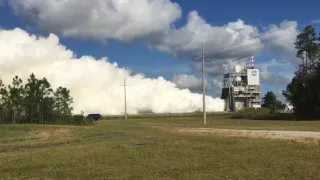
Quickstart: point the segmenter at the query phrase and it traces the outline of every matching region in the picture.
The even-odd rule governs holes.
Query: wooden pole
[[[125,120],[127,120],[127,108],[126,95],[126,78],[124,78],[124,97],[125,111]]]
[[[206,119],[206,109],[205,94],[205,83],[204,68],[204,45],[202,45],[202,81],[203,97],[203,117],[204,125],[206,125],[207,124]]]

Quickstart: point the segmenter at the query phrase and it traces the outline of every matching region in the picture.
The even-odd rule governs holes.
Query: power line
[[[294,33],[293,30],[292,32],[280,34],[281,35],[275,36],[270,38],[265,40],[265,41],[269,41],[278,39],[287,35]],[[236,51],[240,49],[253,46],[261,42],[256,42],[254,43],[243,46],[232,49],[229,51],[233,50],[231,51]],[[238,61],[250,56],[251,55],[246,55],[244,56],[231,61],[232,62]]]
[[[296,24],[297,23],[293,22],[285,26],[283,26],[275,30],[269,31],[264,33],[264,34],[257,36],[254,37],[250,39],[245,40],[238,43],[232,44],[228,46],[223,47],[218,49],[215,49],[216,53],[221,53],[226,51],[224,49],[244,43],[255,39],[260,40],[262,40],[260,39],[268,34],[276,33],[274,32],[280,31]],[[285,34],[280,35],[282,36],[274,36],[276,37],[262,39],[263,41],[267,41],[277,39],[283,37],[283,35],[288,35],[294,32],[297,32],[294,30],[293,31],[289,31],[289,33]],[[244,46],[237,47],[233,49],[229,49],[228,51],[230,51],[243,48],[245,47],[249,47],[258,44],[256,43],[260,43],[260,41]],[[191,59],[200,59],[196,56]],[[304,26],[307,24],[301,25],[300,23],[300,26]],[[317,24],[315,23],[307,23],[310,24]],[[215,55],[213,54],[209,55],[211,56]],[[210,59],[205,59],[208,60],[212,60]],[[223,50],[225,51],[220,51]]]
[[[267,35],[268,34],[274,33],[275,32],[280,31],[291,26],[295,25],[295,23],[290,23],[292,24],[287,25],[272,31],[267,32],[261,35],[253,37],[254,38],[247,39],[243,41],[233,44],[220,48],[213,50],[215,52],[212,54],[217,53],[221,53],[225,51],[224,49],[226,49],[240,44],[253,40],[258,39],[256,40],[260,40],[260,38]],[[229,49],[229,51],[231,50],[233,49]],[[197,57],[192,58],[194,59]]]
[[[274,40],[282,37],[289,34],[294,33],[292,32],[288,33],[286,33],[285,35],[285,33],[274,37],[267,40]],[[233,60],[230,62],[234,62],[239,61],[250,56],[251,55],[246,55],[244,56]],[[246,46],[241,47],[239,48],[249,47],[254,45],[257,43],[252,43],[254,44],[250,44]],[[237,47],[236,49],[238,49]]]
[[[216,56],[217,55],[223,53],[227,53],[234,52],[241,49],[254,46],[255,45],[260,44],[260,41],[255,41],[257,42],[250,43],[250,44],[237,47],[233,48],[234,49],[230,49],[227,51],[223,51],[217,52]],[[275,36],[264,39],[265,42],[269,42],[269,41],[278,39],[290,34],[294,33],[296,31],[289,31],[289,33],[285,33]],[[212,54],[211,56],[215,55],[216,54]]]
[[[205,59],[204,54],[204,44],[202,44],[202,81],[203,97],[203,115],[204,125],[206,125],[206,115],[205,98],[205,88],[204,71],[204,63]],[[245,46],[234,48],[233,51],[237,50],[235,49],[240,49],[245,47],[249,47],[254,45],[258,42],[254,43]],[[268,39],[270,40],[279,39],[277,38],[284,37],[282,36],[289,34],[287,33],[288,34],[283,34],[279,36],[275,36],[275,37]],[[232,61],[233,62],[243,59],[249,56],[247,55],[243,57],[241,57]],[[230,47],[234,46],[233,44],[232,46],[228,46]],[[276,30],[279,31],[279,30],[280,29]],[[273,32],[275,32],[274,30]],[[245,40],[244,42],[246,42]]]
[[[285,36],[286,35],[288,35],[294,32],[289,32],[291,33],[286,33],[273,37],[269,39],[267,39],[268,41],[273,40],[275,40]],[[250,47],[256,45],[258,42],[251,44],[241,47],[234,49],[235,50],[247,47]],[[241,57],[231,61],[232,62],[238,61],[250,56],[251,55],[247,55],[243,57]]]
[[[277,36],[271,37],[273,38],[266,39],[266,41],[270,41],[273,40],[278,39],[285,36],[285,35],[289,35],[289,34],[293,33],[293,31],[289,33],[284,33]],[[240,47],[234,48],[233,51],[234,51],[238,50],[242,48],[249,47],[256,45],[257,43],[261,43],[260,42],[256,42],[251,44],[250,44]],[[230,62],[235,62],[243,59],[250,56],[251,55],[246,55],[244,56],[233,60]],[[198,59],[200,58],[195,58]],[[216,66],[218,66],[217,64]]]
[[[275,36],[271,38],[269,38],[263,41],[268,41],[275,40],[290,34],[294,33],[294,31],[289,31],[289,33],[285,33],[277,36]],[[244,48],[245,47],[249,47],[257,44],[259,42],[255,42],[257,43],[249,44],[249,45],[237,48],[238,49]]]
[[[248,57],[251,55],[247,55],[242,57],[241,57],[231,61],[232,62],[238,61]]]
[[[241,44],[245,42],[257,39],[261,40],[260,39],[260,38],[268,34],[269,34],[285,29],[291,26],[295,25],[295,23],[290,23],[292,24],[287,25],[275,30],[267,32],[263,34],[258,36],[254,36],[254,37],[240,42],[238,43],[232,44],[228,46],[215,50],[215,51],[219,51],[227,48]]]
[[[260,40],[265,41],[267,41],[277,39],[283,37],[284,35],[288,35],[293,33],[297,31],[294,30],[288,31],[290,33],[283,33],[279,35],[274,36],[270,36],[267,38],[261,39],[265,36],[269,34],[271,34],[285,29],[294,25],[295,25],[295,23],[291,23],[287,25],[279,28],[278,29],[266,32],[264,34],[242,41],[238,43],[232,44],[228,46],[223,47],[212,51],[216,51],[210,55],[212,56],[216,54],[215,53],[219,54],[220,53],[231,51],[233,51],[237,49],[240,49],[245,47],[249,47],[260,43]],[[257,42],[244,46],[236,47],[232,49],[226,49],[243,43],[254,40],[256,39]],[[312,24],[316,24],[314,23],[309,23]],[[193,59],[195,59],[194,57]],[[225,49],[227,50],[224,50]]]

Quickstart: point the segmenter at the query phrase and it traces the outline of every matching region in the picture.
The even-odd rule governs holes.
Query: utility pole
[[[126,82],[126,78],[124,78],[124,86],[123,84],[124,88],[124,98],[125,112],[125,120],[127,120],[127,108],[126,95],[126,85],[127,87]]]
[[[205,81],[204,77],[205,79],[204,74],[204,44],[202,44],[202,80],[203,96],[203,116],[204,124],[205,126],[207,122],[206,121],[206,110],[205,95]]]

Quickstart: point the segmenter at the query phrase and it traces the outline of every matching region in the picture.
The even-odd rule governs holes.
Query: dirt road
[[[202,134],[209,134],[221,136],[226,137],[240,137],[257,138],[261,138],[280,139],[286,140],[303,141],[311,141],[320,142],[320,132],[300,131],[285,131],[263,130],[245,130],[225,129],[203,128],[176,128],[172,131],[183,133],[192,133],[201,135]]]

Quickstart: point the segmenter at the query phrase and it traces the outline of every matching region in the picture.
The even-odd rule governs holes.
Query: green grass
[[[302,144],[275,140],[235,138],[226,138],[211,136],[196,136],[169,132],[160,130],[159,127],[203,127],[201,117],[169,118],[164,117],[155,119],[131,120],[126,122],[122,120],[106,120],[97,122],[93,125],[83,127],[79,126],[36,126],[32,125],[0,126],[0,179],[142,179],[269,179],[319,179],[320,160],[320,149],[318,144]],[[214,117],[208,117],[209,127],[245,129],[274,129],[297,130],[315,130],[320,131],[320,122],[291,122],[267,121],[231,120]]]
[[[131,119],[131,120],[141,125],[156,126],[178,127],[207,127],[211,128],[232,129],[236,129],[259,130],[285,130],[296,131],[294,130],[303,131],[320,131],[320,121],[297,121],[263,120],[258,120],[236,119],[230,119],[229,116],[221,115],[208,115],[207,118],[207,125],[203,126],[203,117],[199,116],[193,116],[195,117],[190,116],[173,118],[174,117],[164,117],[160,119],[156,118],[157,119],[151,119],[141,118]]]

